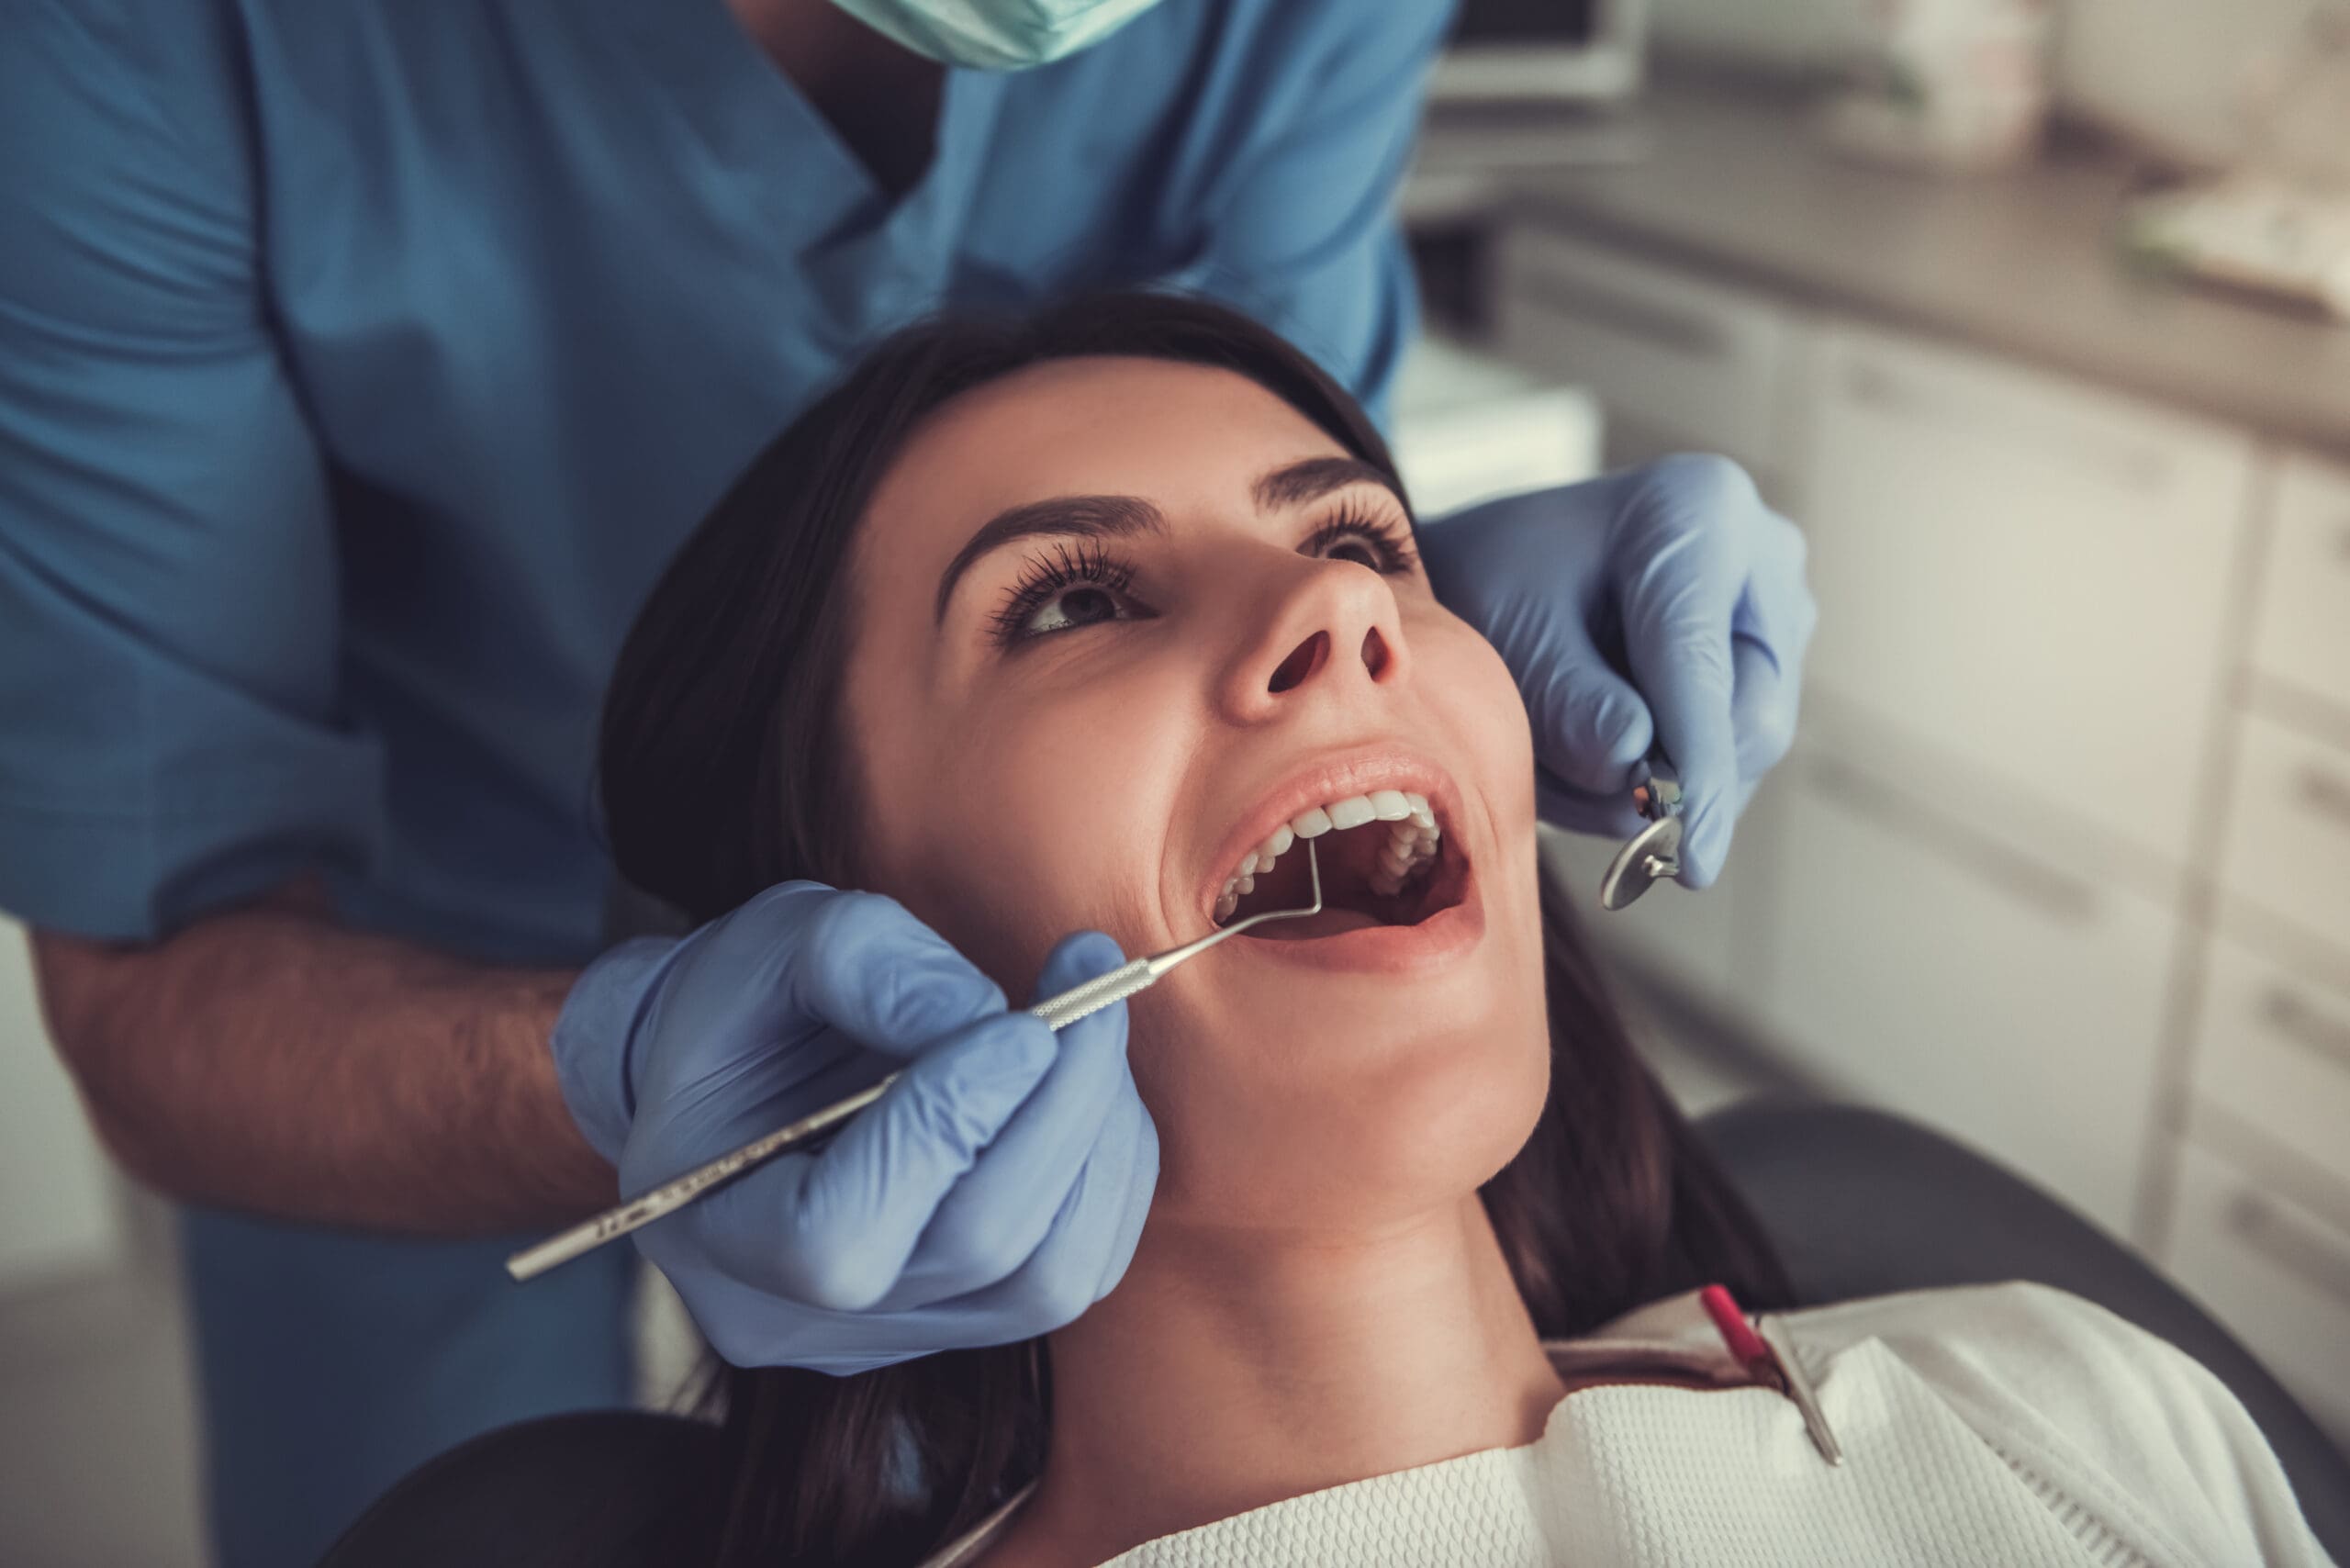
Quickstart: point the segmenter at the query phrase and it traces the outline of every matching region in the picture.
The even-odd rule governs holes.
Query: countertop
[[[1538,154],[1541,135],[1496,136],[1493,125],[1431,122],[1415,181],[1421,210],[1458,220],[1468,208],[1613,244],[1811,306],[1942,337],[2121,388],[2287,441],[2350,455],[2350,327],[2127,269],[2112,240],[2122,199],[2142,179],[2127,154],[2076,138],[2019,171],[1986,175],[1920,175],[1871,167],[1824,149],[1811,129],[1809,95],[1711,76],[1656,82],[1641,103],[1557,160]]]

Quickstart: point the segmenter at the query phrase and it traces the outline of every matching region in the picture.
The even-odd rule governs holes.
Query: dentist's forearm
[[[32,945],[45,1015],[104,1142],[133,1176],[176,1197],[297,1220],[422,1235],[490,1234],[575,1219],[616,1199],[615,1173],[577,1132],[558,1090],[548,1040],[573,972],[475,965],[401,941],[355,933],[294,900],[205,919],[157,946],[132,948],[37,932]]]

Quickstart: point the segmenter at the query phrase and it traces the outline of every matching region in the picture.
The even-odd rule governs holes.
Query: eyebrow
[[[1033,536],[1122,537],[1168,532],[1167,520],[1158,508],[1142,498],[1114,495],[1087,495],[1054,498],[1010,508],[981,525],[942,571],[934,599],[934,623],[941,623],[957,584],[978,560],[1004,544]],[[1270,471],[1257,479],[1251,493],[1260,510],[1274,510],[1303,505],[1356,483],[1372,483],[1404,499],[1392,477],[1373,464],[1351,456],[1310,458]]]
[[[1144,533],[1163,533],[1168,530],[1165,516],[1156,506],[1140,498],[1110,494],[1053,498],[1010,508],[980,526],[946,567],[938,582],[933,622],[941,622],[955,587],[970,566],[982,556],[1009,543],[1030,536],[1125,537]]]
[[[1329,456],[1308,459],[1270,471],[1257,480],[1252,492],[1259,508],[1269,510],[1305,504],[1353,484],[1370,483],[1389,490],[1400,503],[1404,499],[1392,476],[1370,462],[1351,456]]]

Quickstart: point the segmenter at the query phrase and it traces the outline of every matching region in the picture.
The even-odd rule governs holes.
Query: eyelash
[[[1129,593],[1136,573],[1131,562],[1110,554],[1098,540],[1084,539],[1055,545],[1049,554],[1034,555],[990,620],[994,640],[1005,649],[1059,634],[1059,631],[1030,632],[1027,622],[1059,592],[1080,586],[1102,588],[1124,599]],[[1349,499],[1300,546],[1301,553],[1320,553],[1345,540],[1359,540],[1370,544],[1378,559],[1373,568],[1384,576],[1409,573],[1419,560],[1404,527],[1378,516],[1360,499]],[[1088,622],[1061,630],[1081,630]]]
[[[1026,632],[1026,623],[1055,594],[1075,586],[1097,587],[1122,597],[1129,590],[1135,575],[1131,563],[1109,555],[1097,540],[1083,539],[1054,545],[1049,555],[1032,556],[1023,573],[991,619],[996,641],[1004,648],[1054,633]]]

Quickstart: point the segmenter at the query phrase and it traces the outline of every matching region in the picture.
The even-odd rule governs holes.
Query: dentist
[[[753,453],[884,330],[945,304],[1014,304],[1090,286],[1158,282],[1218,296],[1277,325],[1380,408],[1415,328],[1412,280],[1392,207],[1449,6],[1420,0],[0,0],[0,903],[30,924],[49,1026],[107,1145],[132,1173],[180,1198],[206,1413],[213,1524],[228,1568],[308,1562],[375,1491],[428,1456],[497,1423],[629,1398],[626,1252],[610,1248],[524,1290],[498,1268],[515,1239],[614,1201],[616,1169],[682,1169],[745,1115],[778,1122],[912,1058],[867,1136],[768,1169],[646,1236],[707,1332],[767,1361],[843,1371],[1047,1330],[1115,1284],[1148,1202],[1158,1147],[1129,1080],[1109,1099],[1061,1092],[1053,1037],[894,903],[802,886],[777,890],[693,935],[624,942],[587,790],[599,697],[619,641],[666,558]],[[1747,792],[1787,746],[1812,616],[1797,536],[1725,462],[1680,459],[1465,515],[1427,531],[1438,588],[1504,653],[1534,715],[1546,817],[1570,827],[1629,832],[1625,790],[1654,740],[1679,763],[1690,807],[1684,880],[1713,879]],[[1621,641],[1637,690],[1595,651]]]

